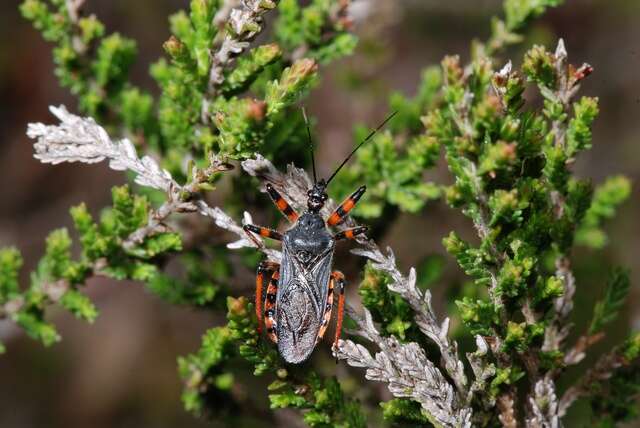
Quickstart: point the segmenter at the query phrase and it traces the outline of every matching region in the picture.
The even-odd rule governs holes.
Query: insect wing
[[[307,261],[301,261],[293,255],[291,250],[285,242],[283,246],[283,255],[281,267],[276,309],[276,317],[278,340],[278,346],[280,353],[287,362],[294,363],[299,363],[307,359],[315,347],[317,335],[322,322],[327,302],[327,297],[333,252],[333,246]]]

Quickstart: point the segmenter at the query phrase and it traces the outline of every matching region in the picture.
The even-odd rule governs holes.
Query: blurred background
[[[93,326],[76,320],[66,312],[50,312],[64,340],[49,349],[3,326],[0,332],[9,352],[0,358],[0,428],[47,427],[182,427],[225,426],[222,422],[197,420],[183,410],[180,400],[181,385],[176,370],[176,357],[197,350],[202,332],[221,321],[212,315],[166,304],[137,284],[93,279],[86,290],[102,312]],[[585,323],[612,264],[632,268],[632,297],[609,338],[596,348],[601,351],[621,339],[630,327],[640,328],[640,270],[635,267],[640,248],[640,188],[637,184],[640,172],[640,0],[567,0],[565,6],[552,10],[530,27],[526,41],[504,55],[519,63],[526,47],[541,42],[553,50],[559,36],[565,39],[571,63],[589,62],[596,71],[584,83],[582,93],[600,97],[601,114],[595,125],[593,149],[582,156],[576,166],[577,173],[599,184],[607,175],[623,173],[635,183],[633,195],[607,227],[611,240],[604,252],[581,251],[576,254],[577,293],[575,323]],[[0,246],[16,245],[26,257],[26,273],[42,255],[45,235],[54,228],[71,225],[68,208],[84,200],[94,213],[110,202],[110,186],[125,183],[125,177],[103,166],[74,165],[44,166],[32,158],[32,145],[25,135],[26,123],[36,121],[52,122],[46,106],[64,104],[75,110],[75,100],[59,86],[52,71],[50,46],[18,15],[18,1],[0,1]],[[319,171],[326,174],[349,151],[354,123],[376,124],[386,112],[388,92],[394,90],[413,95],[423,66],[438,63],[445,54],[459,54],[466,60],[470,39],[488,37],[491,16],[500,12],[499,0],[375,0],[373,16],[355,30],[363,38],[355,55],[322,71],[323,80],[306,103],[309,112],[318,118]],[[429,204],[419,217],[404,215],[390,228],[384,241],[393,246],[404,270],[433,254],[442,254],[444,277],[434,288],[440,314],[455,307],[447,294],[448,285],[464,283],[463,275],[441,247],[441,238],[453,229],[470,230],[468,220],[448,209],[443,203]],[[88,0],[86,10],[97,14],[110,30],[119,31],[138,41],[139,58],[134,68],[133,81],[147,89],[156,90],[146,70],[162,53],[161,43],[169,37],[167,16],[188,4],[187,0]],[[266,410],[266,389],[246,387],[244,394],[254,395],[252,413],[262,420],[255,425],[296,426],[296,419],[286,412],[272,414]],[[570,426],[582,426],[584,404],[573,409]],[[345,263],[358,264],[345,250]],[[440,168],[441,180],[447,181],[446,169]],[[321,346],[320,353],[329,355],[329,346]],[[359,271],[346,267],[345,271],[354,275]],[[356,285],[360,278],[350,278]]]

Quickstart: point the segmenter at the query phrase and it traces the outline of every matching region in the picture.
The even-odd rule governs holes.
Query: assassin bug
[[[355,152],[389,121],[397,112],[392,113],[351,152],[327,180],[317,178],[310,130],[306,114],[303,110],[311,151],[314,185],[307,193],[307,210],[300,216],[270,183],[266,185],[267,192],[277,207],[294,225],[283,234],[275,230],[250,224],[244,225],[244,230],[253,241],[260,245],[254,234],[282,242],[282,264],[264,261],[257,268],[255,307],[258,323],[258,333],[262,332],[263,320],[268,338],[277,344],[280,355],[289,363],[301,363],[308,358],[325,332],[330,321],[334,300],[334,293],[338,293],[337,321],[334,347],[340,337],[344,308],[345,277],[340,271],[332,271],[332,261],[336,241],[355,238],[369,230],[366,226],[355,227],[332,234],[328,228],[340,224],[362,196],[367,188],[363,185],[351,194],[331,215],[325,222],[319,213],[328,198],[326,191],[328,185]],[[269,281],[264,295],[265,281]]]

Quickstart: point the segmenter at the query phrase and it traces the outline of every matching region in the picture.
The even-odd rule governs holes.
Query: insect
[[[325,221],[319,213],[328,198],[326,191],[328,185],[353,154],[390,120],[396,113],[389,116],[359,144],[353,150],[327,180],[317,179],[312,146],[311,157],[313,168],[314,185],[307,192],[307,209],[302,215],[298,214],[271,184],[266,185],[267,192],[277,207],[293,225],[284,234],[269,228],[248,224],[244,225],[244,231],[256,244],[261,245],[253,234],[283,242],[281,264],[264,260],[257,269],[256,282],[255,307],[258,324],[258,333],[262,333],[263,322],[269,339],[277,344],[280,355],[289,363],[300,363],[306,360],[324,335],[330,320],[336,293],[338,302],[336,331],[334,345],[338,342],[341,332],[344,308],[345,277],[340,271],[331,271],[336,241],[355,238],[368,230],[367,226],[359,226],[332,234],[329,228],[341,224],[366,191],[364,184],[351,194]],[[303,110],[310,145],[312,144],[308,121]]]

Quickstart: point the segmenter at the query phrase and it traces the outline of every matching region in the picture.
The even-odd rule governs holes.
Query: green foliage
[[[454,183],[444,188],[445,199],[452,208],[459,209],[470,219],[478,234],[479,242],[475,245],[462,239],[453,231],[443,241],[443,245],[478,288],[486,288],[485,294],[476,292],[457,301],[460,318],[471,334],[495,337],[498,341],[496,374],[491,381],[491,393],[495,397],[507,388],[517,387],[525,372],[518,368],[518,361],[529,370],[538,370],[540,366],[556,368],[562,366],[562,351],[553,349],[542,351],[548,329],[554,328],[553,302],[565,295],[566,278],[551,271],[546,261],[569,253],[574,243],[597,242],[593,235],[603,233],[599,226],[603,219],[612,217],[616,208],[629,194],[629,182],[623,178],[613,178],[594,192],[588,183],[572,178],[571,164],[579,153],[591,147],[592,127],[598,112],[597,99],[585,97],[571,102],[575,87],[587,73],[580,74],[568,63],[563,48],[552,54],[542,46],[535,46],[525,54],[521,70],[506,67],[501,71],[493,70],[486,51],[478,49],[469,65],[462,65],[458,57],[446,57],[442,62],[443,85],[434,97],[437,101],[423,116],[426,138],[434,139],[436,145],[444,148],[447,165],[454,178]],[[625,298],[628,285],[621,274],[613,278],[602,302],[597,304],[590,332],[595,333],[616,316]],[[505,2],[508,26],[514,28],[552,4],[532,2]],[[522,97],[529,81],[535,83],[544,101],[542,109],[529,105]],[[543,355],[531,366],[531,355]]]
[[[346,6],[330,0],[312,0],[309,5],[303,8],[297,0],[281,0],[279,7],[280,15],[275,24],[275,37],[278,42],[286,51],[293,52],[298,46],[304,46],[307,51],[306,56],[314,59],[322,64],[330,62],[352,53],[358,40],[354,35],[347,32],[349,22],[346,16]]]
[[[466,296],[463,300],[456,301],[460,314],[461,318],[472,334],[491,335],[494,331],[494,327],[499,323],[499,308],[494,304],[490,302],[479,300],[474,300]]]
[[[522,379],[525,375],[524,371],[520,368],[516,366],[511,366],[513,367],[498,368],[495,375],[491,381],[489,390],[490,396],[495,398],[503,387],[506,386],[515,384],[518,380]]]
[[[42,32],[44,38],[56,45],[53,51],[53,55],[56,66],[55,73],[62,86],[69,88],[72,93],[77,96],[80,109],[85,113],[101,121],[109,117],[109,113],[114,113],[116,122],[132,122],[131,112],[121,108],[121,101],[127,97],[127,92],[134,90],[142,94],[128,83],[128,74],[136,55],[136,46],[134,41],[115,33],[107,35],[104,26],[94,15],[86,16],[71,16],[65,2],[50,0],[25,0],[20,7],[22,15],[33,23],[34,27]]]
[[[162,45],[168,57],[153,64],[150,71],[161,91],[157,98],[129,83],[127,74],[136,57],[135,42],[116,33],[109,34],[96,16],[86,16],[74,5],[55,0],[24,0],[20,10],[54,47],[57,77],[77,97],[80,110],[102,124],[113,126],[109,131],[124,134],[135,143],[158,154],[163,166],[176,178],[191,180],[191,172],[205,170],[212,152],[219,158],[245,159],[259,150],[264,156],[293,153],[306,142],[304,123],[291,115],[299,99],[318,81],[318,63],[325,64],[352,52],[358,39],[347,31],[349,24],[345,5],[332,0],[314,1],[302,8],[297,3],[283,0],[272,39],[245,48],[263,28],[262,15],[277,6],[273,1],[256,2],[250,14],[232,18],[233,24],[220,25],[216,20],[223,4],[216,0],[191,0],[187,10],[178,12],[169,18],[171,37]],[[2,250],[0,261],[0,303],[12,311],[9,315],[31,334],[50,344],[59,338],[54,328],[44,320],[44,308],[56,302],[81,318],[92,321],[98,313],[89,300],[77,290],[92,274],[143,281],[152,292],[172,303],[214,309],[224,307],[231,264],[227,251],[217,247],[183,249],[180,235],[170,232],[151,234],[138,243],[132,233],[145,227],[154,214],[145,198],[131,194],[127,187],[113,190],[113,207],[104,211],[96,222],[83,204],[72,209],[71,213],[78,233],[81,255],[78,261],[71,259],[71,242],[66,232],[56,232],[49,238],[46,254],[34,275],[29,291],[21,291],[17,281],[21,260],[15,249]],[[224,365],[237,355],[254,364],[256,374],[275,373],[288,378],[276,351],[256,335],[255,323],[241,302],[229,301],[229,327],[211,329],[204,337],[202,350],[179,360],[180,373],[185,382],[184,402],[189,411],[204,413],[212,394],[223,393],[235,382]],[[309,425],[365,426],[358,404],[344,398],[336,381],[311,376],[307,379],[313,388],[303,398]],[[171,261],[180,273],[174,277],[163,272],[169,253],[182,253]],[[198,191],[211,190],[219,174],[203,178]],[[193,159],[186,173],[183,159]],[[52,290],[50,283],[62,288]]]
[[[238,351],[241,356],[250,363],[254,365],[254,374],[259,376],[269,372],[276,372],[280,371],[279,376],[283,378],[287,376],[287,370],[284,368],[276,350],[268,345],[260,337],[258,333],[257,319],[253,311],[253,306],[243,296],[237,299],[230,297],[227,300],[228,314],[227,312],[228,328],[230,329],[232,338],[238,343]]]
[[[441,195],[440,187],[423,179],[423,171],[434,166],[439,156],[440,145],[436,138],[425,135],[420,116],[437,102],[437,92],[442,80],[441,74],[437,68],[428,68],[422,74],[422,79],[416,95],[413,99],[407,99],[398,93],[392,94],[390,98],[390,108],[397,112],[389,126],[390,130],[376,135],[370,142],[359,150],[351,162],[351,166],[337,177],[334,192],[338,194],[347,194],[363,183],[368,183],[367,198],[359,203],[356,215],[366,218],[376,218],[381,216],[384,207],[389,205],[411,213],[418,213],[429,200],[438,199]],[[361,141],[371,132],[367,128],[358,127],[355,134],[357,143]],[[403,145],[398,149],[398,140]]]
[[[402,425],[420,424],[420,426],[429,426],[429,419],[424,414],[419,404],[413,401],[406,399],[393,399],[386,402],[380,403],[383,412],[383,416],[386,421],[397,424]]]
[[[0,304],[4,304],[8,301],[16,298],[20,291],[18,279],[19,279],[18,274],[23,264],[23,260],[18,250],[14,248],[5,248],[0,250]]]
[[[178,370],[184,384],[184,389],[182,395],[182,400],[186,410],[200,415],[207,404],[205,398],[209,393],[209,388],[215,388],[222,391],[228,391],[233,384],[233,375],[222,370],[220,365],[233,355],[232,341],[229,329],[225,327],[217,327],[209,329],[203,336],[201,348],[194,354],[178,358]]]
[[[257,320],[253,312],[253,307],[244,297],[236,298],[228,297],[228,328],[232,339],[238,344],[238,354],[254,366],[254,374],[259,376],[268,373],[276,374],[277,379],[269,385],[271,408],[296,408],[305,410],[303,418],[310,427],[335,427],[354,428],[365,427],[366,423],[360,406],[357,401],[345,397],[339,384],[335,378],[324,379],[313,371],[301,372],[294,367],[285,365],[274,347],[267,343],[265,338],[261,338],[257,332]]]
[[[504,350],[507,351],[513,349],[520,353],[524,353],[530,346],[535,345],[535,342],[541,340],[544,334],[545,327],[543,323],[530,324],[524,323],[517,323],[510,321],[508,322],[506,335],[504,341]]]
[[[632,421],[640,416],[640,409],[637,399],[640,388],[640,371],[638,365],[638,357],[640,353],[640,334],[634,333],[621,347],[621,354],[624,358],[617,362],[621,367],[610,376],[603,379],[598,379],[590,385],[592,417],[595,426],[602,428],[611,428],[617,426],[621,423]]]
[[[610,323],[616,319],[618,314],[626,299],[630,288],[630,281],[628,272],[621,269],[616,269],[611,275],[609,279],[603,296],[601,300],[597,302],[594,308],[594,313],[589,330],[590,335],[600,332],[606,324]]]
[[[599,112],[598,103],[598,99],[590,97],[583,97],[574,104],[574,116],[570,121],[568,125],[567,136],[568,155],[572,157],[580,151],[591,148],[592,133],[591,132],[592,125]]]
[[[365,267],[363,280],[358,288],[358,292],[361,297],[363,305],[371,312],[374,320],[380,324],[387,335],[393,335],[404,341],[415,341],[420,340],[421,334],[417,326],[413,320],[413,312],[408,303],[397,294],[390,291],[387,286],[391,283],[391,278],[386,274],[374,269],[369,262]]]
[[[289,407],[301,409],[307,409],[304,413],[303,418],[304,422],[311,427],[320,427],[363,428],[367,426],[365,418],[361,411],[360,404],[356,401],[346,398],[339,384],[335,378],[323,379],[312,372],[305,379],[302,387],[305,392],[301,394],[301,388],[293,388],[277,381],[271,384],[270,390],[279,392],[269,395],[272,409]]]
[[[607,242],[607,238],[605,233],[601,227],[601,223],[605,220],[613,218],[616,212],[616,208],[626,200],[631,195],[631,186],[630,181],[625,177],[621,176],[609,177],[603,184],[595,188],[592,201],[576,233],[576,243],[594,248],[602,248]]]
[[[66,229],[55,230],[47,237],[45,253],[30,276],[30,286],[24,290],[19,287],[18,277],[22,262],[20,255],[17,250],[11,248],[0,250],[0,304],[5,304],[6,312],[26,333],[48,346],[61,339],[54,326],[45,320],[45,311],[50,304],[58,304],[80,319],[93,322],[98,314],[97,309],[88,297],[81,293],[80,289],[91,276],[99,274],[121,279],[151,280],[158,272],[157,265],[160,256],[182,249],[180,236],[174,233],[162,233],[151,236],[132,246],[125,246],[124,242],[133,232],[147,223],[149,204],[144,197],[132,195],[127,186],[113,188],[113,208],[104,210],[99,223],[95,223],[84,204],[74,207],[71,211],[81,248],[81,257],[75,261],[71,254],[72,241]]]
[[[229,72],[225,79],[222,87],[226,95],[231,95],[242,91],[248,88],[263,71],[268,66],[280,58],[282,54],[280,47],[276,44],[269,44],[260,46],[250,51],[248,55],[239,59],[235,68]]]
[[[227,288],[225,284],[231,274],[228,256],[219,248],[211,259],[206,255],[194,250],[182,253],[178,260],[184,272],[182,278],[171,276],[158,272],[151,276],[147,282],[147,288],[164,300],[173,304],[182,305],[192,305],[198,307],[221,309],[226,306],[225,297]]]
[[[564,2],[561,0],[506,0],[504,3],[504,9],[506,17],[506,25],[509,29],[514,30],[519,28],[529,20],[543,14],[547,8],[558,6]]]

